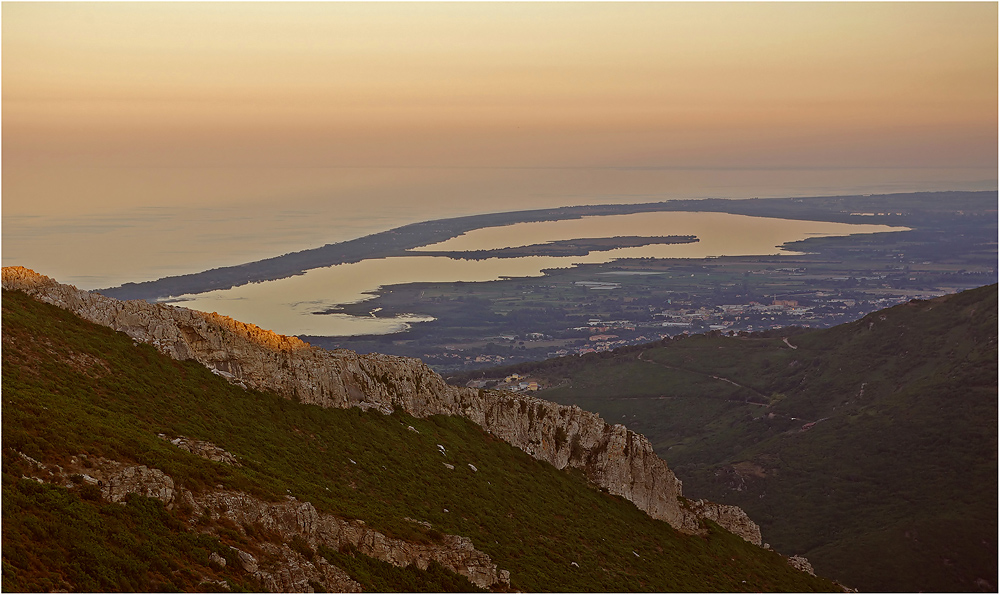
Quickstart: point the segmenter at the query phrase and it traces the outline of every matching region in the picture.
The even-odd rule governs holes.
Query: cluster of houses
[[[492,388],[514,392],[519,392],[524,393],[537,391],[541,386],[537,380],[532,380],[525,376],[518,374],[512,374],[502,378],[472,380],[468,382],[467,386],[473,388]]]
[[[805,306],[793,299],[774,299],[768,304],[752,301],[746,304],[731,304],[685,309],[681,308],[665,309],[653,316],[661,320],[660,326],[677,330],[686,329],[702,332],[708,330],[761,330],[794,324],[805,326],[831,326],[840,322],[850,309],[854,309],[859,304],[853,299],[834,298],[829,300],[813,300],[813,305]],[[902,302],[905,298],[882,298],[868,302],[868,308],[874,309],[892,306]]]
[[[718,330],[726,329],[742,321],[773,319],[774,316],[805,318],[812,312],[813,307],[801,307],[797,300],[782,300],[774,299],[771,304],[762,304],[758,302],[751,302],[747,304],[727,304],[711,307],[702,307],[695,309],[670,309],[659,312],[654,316],[663,318],[661,325],[665,327],[688,328],[697,326],[701,329]]]
[[[572,339],[562,339],[545,355],[550,358],[610,351],[622,347],[654,342],[674,335],[720,331],[731,335],[741,331],[753,332],[793,325],[821,328],[852,320],[866,312],[898,304],[907,299],[902,296],[890,296],[862,301],[846,298],[836,294],[817,291],[807,295],[807,305],[800,302],[801,296],[776,296],[767,302],[753,301],[743,304],[695,305],[668,301],[667,308],[653,313],[652,320],[612,320],[590,319],[587,325],[570,328]],[[444,353],[424,354],[425,361],[467,369],[497,366],[526,360],[518,353],[468,353],[457,347],[446,347]],[[553,336],[539,332],[528,332],[518,335],[510,334],[497,337],[503,342],[516,342],[519,349],[532,348],[534,342],[553,341]],[[517,376],[492,380],[490,386],[520,392],[537,391],[537,384]]]

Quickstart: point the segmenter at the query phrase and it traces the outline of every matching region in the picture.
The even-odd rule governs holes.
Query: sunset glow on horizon
[[[702,4],[640,3],[471,4],[293,3],[12,3],[3,6],[4,160],[9,175],[22,167],[441,167],[685,166],[689,167],[978,166],[997,164],[997,4],[909,3]],[[16,191],[5,207],[19,207]]]
[[[120,213],[123,209],[233,207],[264,210],[278,203],[323,210],[362,204],[385,211],[423,205],[432,216],[587,203],[712,196],[784,196],[811,193],[997,188],[997,3],[19,3],[3,4],[3,203],[6,233],[11,231],[9,216],[43,218]]]

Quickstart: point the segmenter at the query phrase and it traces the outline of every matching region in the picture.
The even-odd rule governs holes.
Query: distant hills
[[[541,398],[588,408],[646,435],[692,492],[742,507],[761,524],[763,538],[781,551],[804,552],[820,573],[865,591],[995,591],[997,587],[998,360],[997,343],[997,284],[925,301],[915,301],[865,316],[861,320],[824,330],[787,329],[735,336],[714,332],[597,354],[520,365],[451,379],[460,383],[473,376],[497,377],[516,370],[551,387],[538,393]]]
[[[143,302],[123,303],[58,284],[29,271],[4,269],[3,312],[3,587],[5,591],[322,591],[476,591],[830,591],[838,586],[801,570],[805,560],[789,559],[720,528],[756,527],[738,509],[680,497],[679,484],[662,483],[672,476],[642,437],[578,409],[503,393],[452,389],[418,362],[398,358],[326,352],[236,321]],[[649,515],[669,503],[681,530]],[[671,501],[656,505],[655,491],[670,488]],[[90,323],[70,311],[39,300],[57,303],[106,324]]]

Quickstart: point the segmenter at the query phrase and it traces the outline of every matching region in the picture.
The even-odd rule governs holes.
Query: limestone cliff
[[[328,351],[215,313],[209,314],[173,306],[136,301],[122,301],[67,286],[22,267],[3,267],[3,288],[23,291],[41,300],[69,310],[85,319],[124,332],[137,341],[147,342],[176,360],[194,359],[233,382],[246,387],[271,390],[304,403],[343,408],[357,406],[388,412],[398,408],[418,418],[438,414],[464,416],[491,433],[534,457],[560,468],[581,468],[591,481],[609,492],[632,501],[638,508],[686,533],[702,532],[701,518],[710,519],[756,545],[762,544],[759,529],[738,507],[692,502],[682,497],[681,484],[663,460],[656,456],[648,439],[620,425],[610,425],[597,415],[573,406],[565,406],[511,393],[452,387],[418,359],[377,354],[361,355],[345,350]]]

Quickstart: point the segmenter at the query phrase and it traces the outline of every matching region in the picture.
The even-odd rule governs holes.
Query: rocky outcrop
[[[656,456],[648,439],[618,424],[609,426],[600,416],[573,406],[564,406],[528,396],[497,391],[459,392],[454,414],[463,415],[483,427],[492,434],[517,447],[536,458],[548,462],[561,469],[567,467],[583,469],[589,479],[612,494],[624,497],[654,518],[666,521],[676,528],[688,532],[699,532],[698,519],[691,511],[680,505],[681,483],[662,459]]]
[[[739,507],[698,500],[689,502],[693,511],[698,517],[711,520],[735,534],[752,543],[761,545],[762,540],[759,526],[751,520],[745,512]]]
[[[168,442],[182,450],[186,451],[211,461],[223,463],[234,466],[241,466],[235,456],[210,442],[197,440],[181,436],[176,438],[171,439],[163,434],[158,434],[159,438]]]
[[[376,409],[385,413],[398,408],[418,418],[437,414],[465,416],[496,436],[536,458],[561,468],[581,468],[590,480],[610,493],[626,498],[654,518],[664,520],[682,532],[697,533],[703,530],[700,517],[708,518],[760,546],[759,529],[737,507],[694,505],[682,498],[681,484],[663,460],[656,456],[648,439],[620,425],[609,425],[595,413],[511,393],[451,387],[420,360],[379,354],[360,355],[346,350],[329,351],[316,348],[296,338],[283,336],[215,313],[209,314],[172,306],[138,301],[121,301],[67,286],[22,267],[3,267],[3,288],[24,291],[40,300],[72,311],[85,319],[121,331],[176,359],[193,359],[240,386],[273,391],[299,401],[327,407]]]
[[[788,558],[788,563],[793,567],[801,571],[809,574],[815,576],[815,574],[812,566],[808,559],[802,556],[792,556]]]
[[[498,569],[488,555],[476,549],[469,538],[455,535],[444,535],[439,544],[419,544],[389,537],[367,526],[363,521],[342,519],[333,515],[319,513],[311,503],[299,501],[290,495],[282,502],[266,502],[242,492],[228,491],[216,491],[194,494],[182,488],[179,493],[177,505],[185,504],[191,508],[194,517],[205,517],[217,522],[221,519],[231,521],[245,537],[247,526],[257,532],[278,536],[283,543],[290,543],[297,537],[314,550],[322,545],[338,550],[350,546],[368,556],[401,567],[412,565],[425,570],[433,560],[446,568],[464,576],[478,586],[486,588],[498,583],[509,584],[509,573]],[[303,568],[316,563],[318,555],[307,559],[303,556],[293,566]],[[282,557],[288,558],[288,552],[282,552]],[[277,590],[289,590],[286,585]]]
[[[346,519],[318,512],[313,505],[290,496],[279,502],[268,502],[242,492],[221,490],[205,491],[196,494],[182,487],[176,488],[172,478],[160,470],[99,457],[73,456],[66,466],[48,465],[19,453],[35,470],[32,479],[73,488],[79,481],[99,486],[102,499],[123,504],[130,493],[160,499],[168,509],[182,508],[190,520],[190,528],[212,533],[219,526],[237,531],[260,550],[260,556],[234,548],[235,558],[247,573],[271,592],[313,592],[311,582],[318,583],[330,592],[360,592],[362,587],[341,569],[331,565],[320,555],[307,555],[288,544],[305,544],[313,553],[321,544],[338,551],[349,546],[363,554],[402,568],[413,564],[425,571],[433,561],[454,572],[464,576],[479,587],[509,587],[510,573],[497,568],[488,554],[476,549],[468,537],[445,534],[434,544],[413,543],[389,537],[367,526],[363,521]],[[213,562],[224,567],[227,561],[216,554]],[[429,523],[414,521],[428,527]]]
[[[125,466],[120,469],[107,475],[101,489],[102,497],[112,502],[122,502],[128,494],[134,493],[144,496],[158,499],[168,504],[172,502],[174,498],[175,488],[173,479],[158,469],[151,469],[144,466]]]
[[[35,471],[30,478],[43,483],[53,483],[68,488],[73,488],[79,483],[94,485],[100,488],[101,497],[111,502],[123,502],[130,493],[158,499],[169,505],[173,503],[176,492],[173,479],[160,470],[141,466],[130,465],[101,457],[89,457],[83,454],[71,457],[67,465],[47,465],[19,452],[20,457],[31,464]]]
[[[322,585],[326,592],[358,593],[363,591],[362,586],[351,578],[344,570],[330,564],[323,557],[315,556],[310,559],[295,551],[286,544],[276,544],[264,542],[259,546],[268,562],[267,569],[250,554],[234,548],[234,552],[238,555],[243,569],[252,576],[269,592],[315,592],[314,584]]]

